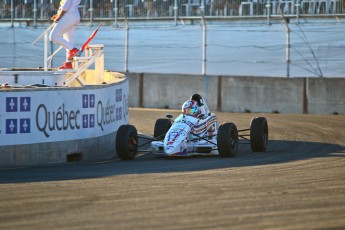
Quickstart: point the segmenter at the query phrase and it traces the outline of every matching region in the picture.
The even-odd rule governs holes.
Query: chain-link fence
[[[292,19],[287,26],[284,22],[267,25],[264,20],[253,23],[247,20],[232,20],[217,24],[206,21],[205,25],[198,24],[174,26],[170,23],[149,26],[127,21],[128,26],[121,25],[117,27],[104,25],[93,40],[93,44],[104,44],[105,60],[105,68],[112,71],[143,73],[196,74],[205,75],[259,76],[274,77],[280,76],[291,77],[345,77],[345,39],[345,18],[338,21],[327,19],[309,20],[298,23]],[[0,33],[7,36],[0,36],[0,68],[35,68],[39,66],[44,67],[44,50],[45,44],[42,38],[35,46],[31,46],[32,41],[43,32],[45,28],[29,29],[25,27],[0,27]],[[77,31],[76,47],[80,47],[95,29],[87,25],[79,25]],[[62,49],[55,57],[51,66],[55,68],[65,61],[65,53]],[[60,47],[51,43],[50,54],[56,51]]]
[[[256,16],[261,16],[280,15],[282,11],[285,15],[327,15],[342,14],[345,12],[344,7],[344,0],[82,0],[79,8],[82,19],[101,19],[140,18],[164,18],[191,17],[204,15],[209,17]],[[58,9],[59,5],[59,1],[53,0],[0,0],[1,4],[0,13],[0,19],[10,19],[15,20],[26,19],[30,19],[34,21],[43,19],[48,20]]]

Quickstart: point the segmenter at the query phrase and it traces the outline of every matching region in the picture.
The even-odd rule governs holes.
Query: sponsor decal
[[[117,122],[128,122],[128,98],[126,89],[112,88],[107,89],[97,90],[91,92],[83,91],[43,92],[37,92],[33,93],[29,92],[12,92],[3,98],[3,104],[0,109],[0,135],[4,135],[1,139],[1,144],[5,145],[31,143],[35,143],[51,141],[70,140],[80,138],[99,136],[113,132],[118,127]]]
[[[18,120],[16,119],[6,119],[6,134],[15,134],[17,133],[18,125]]]
[[[83,94],[82,97],[82,108],[94,108],[95,106],[95,94]]]
[[[31,98],[29,97],[20,97],[20,111],[23,112],[29,112],[31,107]]]
[[[27,116],[26,112],[30,112],[31,110],[31,98],[29,97],[6,97],[6,112],[11,113],[19,114],[20,117],[23,113],[23,116]],[[30,133],[31,129],[31,123],[30,118],[24,118],[24,117],[19,119],[15,118],[6,119],[5,123],[6,127],[6,134],[28,133]]]
[[[129,114],[128,107],[129,109],[128,103],[128,99],[124,93],[123,98],[123,102],[122,106],[123,110],[122,109],[123,113],[123,117],[126,123],[128,122],[128,112]]]
[[[95,127],[95,114],[89,114],[89,127],[91,128]]]
[[[95,106],[95,94],[90,94],[89,97],[89,102],[90,108],[94,108]]]
[[[18,98],[16,97],[6,97],[6,112],[17,112],[18,110]]]
[[[82,108],[88,108],[89,104],[89,102],[88,98],[89,98],[87,94],[83,94],[82,97]]]
[[[53,131],[72,130],[81,128],[80,118],[81,114],[80,115],[80,110],[67,110],[64,103],[55,111],[49,111],[45,104],[40,104],[36,111],[36,125],[37,129],[41,132],[47,137],[49,137],[51,132]]]
[[[122,120],[122,107],[118,107],[120,108],[116,108],[116,120]]]
[[[82,128],[94,128],[95,126],[95,115],[93,114],[86,114],[82,115],[83,124]]]
[[[122,89],[117,89],[116,92],[116,102],[121,102],[122,100],[122,95],[123,97],[122,93]]]
[[[83,128],[88,128],[89,126],[89,116],[86,114],[82,115],[83,119],[82,118],[83,122]]]
[[[97,108],[97,123],[99,127],[100,127],[102,131],[104,130],[104,126],[115,122],[116,120],[116,108],[115,104],[110,104],[109,100],[106,105],[103,105],[102,101],[98,101]]]
[[[20,133],[30,133],[31,128],[30,125],[31,127],[30,123],[30,119],[28,118],[23,118],[25,119],[20,119],[20,123],[19,121],[20,127],[19,125],[20,129]]]

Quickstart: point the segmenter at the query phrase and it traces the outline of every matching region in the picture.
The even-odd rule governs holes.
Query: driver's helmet
[[[182,106],[182,110],[183,114],[187,115],[191,115],[192,116],[197,117],[199,113],[199,107],[197,102],[193,100],[189,100],[185,102]]]
[[[190,99],[191,100],[197,101],[199,106],[203,106],[205,104],[203,99],[202,96],[196,93],[192,95]]]

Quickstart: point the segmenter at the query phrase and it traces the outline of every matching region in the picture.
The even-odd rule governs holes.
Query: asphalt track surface
[[[345,116],[327,115],[240,114],[228,113],[217,113],[220,122],[233,122],[240,128],[248,128],[251,118],[255,116],[264,116],[268,118],[270,137],[268,151],[263,153],[252,153],[248,145],[240,146],[238,155],[234,158],[206,157],[194,157],[179,159],[168,159],[148,154],[139,155],[134,161],[121,161],[116,158],[101,162],[80,162],[38,167],[7,169],[0,169],[0,229],[345,229]],[[176,116],[178,111],[130,108],[130,123],[136,126],[139,132],[151,134],[155,120],[169,113]]]

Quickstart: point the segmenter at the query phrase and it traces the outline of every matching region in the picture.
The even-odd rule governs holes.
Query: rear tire
[[[251,148],[253,152],[262,152],[266,151],[268,142],[268,123],[266,118],[264,117],[257,117],[252,119],[250,127],[250,138]]]
[[[138,146],[138,136],[137,131],[135,127],[131,125],[123,125],[121,126],[120,126],[117,132],[116,139],[116,149],[118,157],[123,160],[130,160],[134,159],[137,154]]]
[[[237,153],[238,147],[238,133],[236,125],[233,123],[225,123],[221,125],[220,125],[218,130],[217,137],[217,143],[219,155],[222,157],[235,157]]]
[[[154,128],[154,138],[159,138],[157,139],[163,140],[165,137],[165,135],[168,131],[172,125],[172,123],[170,119],[162,118],[157,120],[156,121]]]

